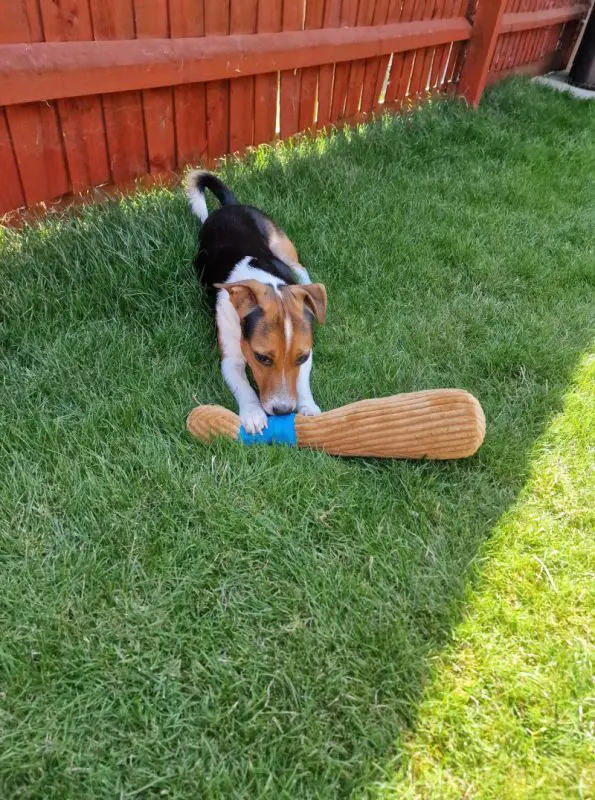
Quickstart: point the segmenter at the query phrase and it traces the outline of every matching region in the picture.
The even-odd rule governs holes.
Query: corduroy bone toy
[[[441,389],[416,392],[360,401],[326,412],[316,417],[308,417],[294,414],[283,417],[270,417],[267,428],[260,434],[252,436],[244,431],[236,414],[220,406],[209,405],[194,407],[187,419],[187,428],[194,435],[207,444],[213,436],[223,435],[246,444],[283,444],[320,450],[333,455],[376,457],[380,458],[435,459],[442,460],[468,457],[476,452],[482,443],[485,435],[485,417],[479,402],[466,391],[454,389]]]

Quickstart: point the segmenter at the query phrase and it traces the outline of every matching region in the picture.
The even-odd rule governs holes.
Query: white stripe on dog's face
[[[250,367],[259,390],[261,403],[268,414],[283,414],[295,410],[297,399],[297,382],[301,366],[310,354],[312,346],[312,333],[311,314],[307,313],[302,287],[287,286],[282,280],[250,265],[251,258],[245,258],[234,268],[224,289],[220,290],[217,303],[217,316],[220,345],[224,355],[239,352]]]

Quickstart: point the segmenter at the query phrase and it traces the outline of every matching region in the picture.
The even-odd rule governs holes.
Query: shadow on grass
[[[325,281],[330,299],[328,325],[317,334],[314,394],[325,409],[362,397],[441,386],[466,387],[482,401],[488,422],[486,444],[473,460],[441,464],[342,460],[302,451],[242,449],[222,442],[209,449],[187,439],[183,422],[193,401],[230,403],[218,374],[213,324],[197,296],[192,273],[196,228],[182,196],[162,189],[3,236],[2,333],[3,384],[0,509],[4,559],[0,611],[6,621],[2,661],[6,731],[0,777],[5,793],[44,797],[139,795],[320,797],[349,794],[380,776],[399,732],[412,723],[429,666],[461,615],[463,595],[482,545],[525,481],[532,445],[559,405],[576,361],[590,339],[592,274],[590,269],[595,116],[591,107],[519,82],[496,89],[477,115],[450,104],[403,119],[259,154],[228,166],[227,177],[240,198],[267,209],[288,232],[314,278]]]

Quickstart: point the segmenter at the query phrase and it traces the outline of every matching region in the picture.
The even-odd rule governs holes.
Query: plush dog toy
[[[296,415],[269,417],[267,428],[259,435],[249,435],[244,431],[236,414],[220,406],[209,405],[194,407],[187,419],[187,428],[195,436],[207,443],[215,436],[222,435],[245,444],[280,444],[317,449],[333,455],[387,458],[428,459],[444,460],[468,457],[474,454],[483,442],[485,431],[485,417],[479,402],[468,392],[455,389],[439,389],[396,395],[389,397],[359,401],[327,412],[315,417]]]

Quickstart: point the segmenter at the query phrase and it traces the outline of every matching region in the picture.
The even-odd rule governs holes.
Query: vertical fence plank
[[[411,89],[416,74],[420,71],[423,64],[424,51],[420,50],[414,50],[406,53],[403,60],[401,78],[397,100],[403,103],[406,99],[410,101]],[[410,21],[418,21],[423,15],[426,3],[426,0],[416,0],[410,15]]]
[[[146,140],[140,91],[125,91],[117,94],[107,94],[103,96],[103,106],[108,150],[111,174],[114,182],[124,184],[147,173]],[[89,0],[95,40],[129,39],[135,38],[134,12],[132,0]]]
[[[501,71],[506,71],[513,68],[518,64],[522,62],[528,50],[530,39],[530,31],[522,31],[514,33],[508,35],[505,39],[502,55],[499,67]],[[512,13],[531,10],[533,4],[531,0],[509,0],[506,10]]]
[[[361,100],[360,110],[362,114],[368,113],[372,111],[377,103],[384,78],[388,66],[389,58],[387,55],[382,57],[372,58],[365,60],[365,67],[362,81],[363,85]],[[389,20],[390,0],[376,0],[374,7],[371,24],[375,26],[384,24]],[[381,74],[381,79],[379,84],[379,77]]]
[[[331,117],[333,122],[338,122],[342,120],[344,116],[348,90],[351,62],[342,62],[335,65],[334,80],[331,105]],[[340,21],[341,26],[353,27],[357,21],[358,0],[343,0],[341,8]]]
[[[409,75],[411,65],[410,60],[410,53],[394,53],[385,100],[385,107],[390,107],[405,96]],[[411,22],[414,16],[416,0],[405,0],[400,6],[398,17],[394,22]],[[403,73],[405,65],[407,65],[407,74],[405,82]],[[404,82],[405,84],[404,90],[402,87]]]
[[[67,98],[58,101],[58,109],[62,129],[67,160],[73,192],[77,193],[110,181],[110,172],[101,99],[98,95],[78,98]]]
[[[500,23],[505,7],[505,0],[493,0],[488,3],[481,2],[476,10],[471,37],[468,43],[465,60],[459,80],[459,92],[474,108],[478,105],[484,89],[497,40]]]
[[[229,150],[229,80],[219,80],[207,83],[206,88],[207,128],[208,159],[212,161],[216,158],[225,155]],[[230,9],[229,0],[204,0],[205,35],[229,35]]]
[[[10,133],[8,121],[9,109],[0,109],[0,214],[18,208],[26,203],[27,199],[21,180],[16,155]],[[43,40],[41,21],[37,0],[28,0],[25,2],[11,3],[3,5],[0,28],[0,43],[7,44],[25,42],[34,42]]]
[[[283,139],[296,133],[299,129],[299,113],[301,69],[282,71],[280,75],[280,134]],[[305,0],[291,0],[291,2],[285,2],[283,8],[283,30],[301,30],[304,17],[304,6]]]
[[[317,128],[323,128],[331,122],[331,108],[334,79],[335,66],[332,64],[326,64],[319,67],[318,80],[318,103],[316,124]],[[340,22],[341,0],[326,0],[323,19],[323,28],[329,28],[339,27]]]
[[[299,130],[309,130],[314,126],[315,120],[316,101],[319,67],[308,67],[302,69],[299,108]],[[304,28],[308,30],[322,28],[324,19],[324,0],[308,0],[306,10]]]
[[[25,204],[25,197],[22,187],[15,154],[13,148],[4,111],[4,109],[0,107],[0,174],[2,178],[0,182],[0,216],[6,212],[16,209]]]
[[[359,114],[360,106],[363,90],[363,85],[367,59],[360,59],[351,62],[345,104],[345,119],[355,120]],[[356,26],[371,26],[374,15],[375,0],[359,0],[359,4],[356,19]]]
[[[512,61],[517,50],[524,42],[523,33],[514,33],[510,34],[506,34],[497,38],[491,65],[490,70],[496,70],[500,71],[505,70]],[[513,13],[520,7],[521,0],[509,0],[504,10]]]
[[[99,96],[90,96],[57,100],[57,106],[70,178],[72,191],[77,193],[109,181],[110,175],[101,101]],[[93,40],[93,35],[88,0],[40,0],[40,7],[46,41],[64,41]]]
[[[254,144],[274,141],[276,132],[278,89],[278,72],[274,72],[255,76],[254,123]],[[281,30],[282,24],[282,0],[258,0],[257,32],[277,32]]]
[[[10,192],[20,195],[22,190],[27,205],[53,199],[69,192],[70,183],[55,102],[42,103],[31,103],[6,107],[4,118],[8,128],[5,139],[4,154],[1,164],[7,171],[0,177],[5,182],[10,174],[14,175],[15,161],[20,179],[18,188]],[[22,3],[11,3],[0,19],[0,43],[16,43],[43,40],[43,30],[40,10],[37,0],[28,0]],[[13,158],[8,155],[8,142],[12,144]]]
[[[230,102],[229,107],[230,129],[230,152],[243,151],[254,143],[254,92],[255,84],[253,76],[234,78],[230,83]],[[252,34],[256,32],[258,5],[257,0],[231,0],[230,34]]]
[[[462,66],[466,57],[467,47],[467,42],[457,42],[452,45],[448,59],[445,75],[445,79],[443,91],[450,95],[458,94],[458,85]],[[455,16],[469,15],[469,0],[459,0],[455,7]]]
[[[430,79],[430,91],[438,93],[443,91],[444,86],[446,69],[452,47],[451,43],[436,48]],[[444,4],[442,15],[446,19],[452,18],[459,8],[458,0],[447,0]]]
[[[171,87],[159,87],[159,88],[143,90],[141,94],[144,123],[146,134],[147,155],[150,174],[171,173],[176,165],[173,107],[173,93]],[[166,0],[157,3],[153,0],[134,0],[135,25],[137,38],[169,38],[169,21],[168,6]]]
[[[0,29],[0,43],[6,44],[28,42],[39,42],[44,40],[41,17],[38,0],[18,0],[14,2],[3,2],[0,18],[1,22]]]
[[[30,206],[42,201],[47,201],[68,193],[70,188],[62,139],[55,103],[31,103],[6,107],[6,113],[27,204]]]
[[[188,164],[199,164],[205,162],[207,151],[206,99],[205,84],[182,84],[173,88],[177,167],[181,168]],[[170,34],[172,38],[200,37],[204,35],[204,12],[202,0],[169,0]]]
[[[425,48],[422,50],[417,51],[411,80],[411,84],[409,94],[413,103],[418,103],[424,100],[426,92],[426,88],[430,75],[432,62],[434,55],[434,48]],[[426,0],[420,16],[421,20],[428,21],[432,19],[437,5],[436,0]],[[440,2],[441,10],[444,3]]]

